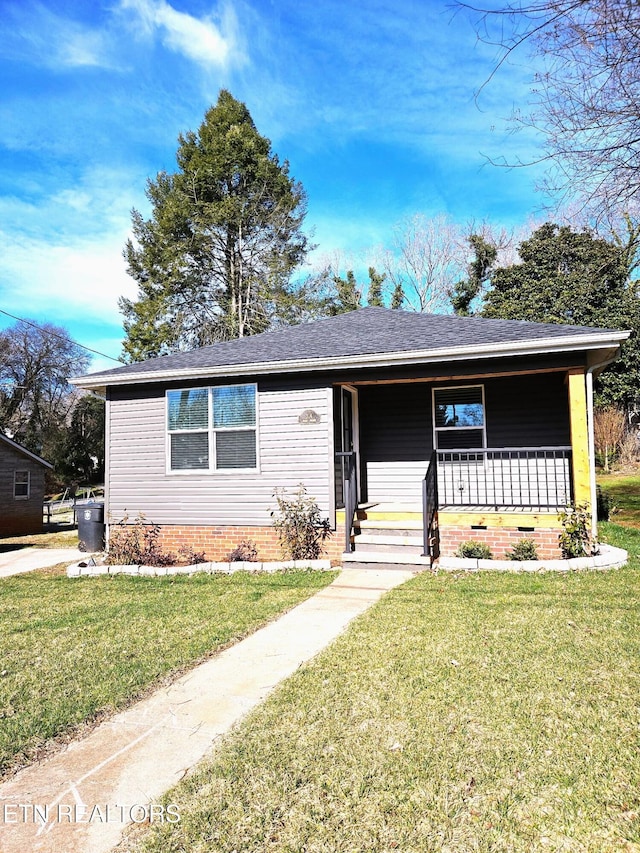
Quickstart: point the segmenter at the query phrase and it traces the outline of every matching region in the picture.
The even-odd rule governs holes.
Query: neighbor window
[[[249,384],[167,391],[167,420],[169,440],[169,470],[174,471],[216,471],[230,469],[246,469],[255,470],[257,466],[256,429],[256,385]]]
[[[14,499],[18,500],[21,499],[28,499],[30,495],[30,471],[14,471]]]
[[[433,389],[433,400],[435,444],[436,449],[481,448],[485,447],[485,415],[483,385]]]

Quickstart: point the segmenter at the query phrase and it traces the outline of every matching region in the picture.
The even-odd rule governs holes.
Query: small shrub
[[[488,545],[484,543],[472,540],[470,540],[460,544],[456,553],[456,556],[463,558],[474,559],[492,559],[492,553]]]
[[[243,540],[227,555],[227,562],[256,562],[258,555],[256,543],[250,540]]]
[[[187,565],[194,565],[206,562],[206,560],[204,552],[197,552],[189,545],[183,545],[178,550],[178,554],[180,558],[180,561]]]
[[[525,538],[523,537],[516,543],[511,551],[506,552],[507,559],[515,561],[534,561],[538,559],[537,548],[534,540],[530,538]]]
[[[143,515],[139,513],[133,524],[129,524],[129,518],[127,514],[110,532],[108,548],[105,555],[105,562],[110,565],[135,565],[166,566],[173,565],[178,561],[175,554],[163,550],[158,541],[160,530],[159,525],[147,523]]]
[[[285,490],[276,489],[273,495],[277,502],[278,508],[270,512],[278,535],[283,555],[294,560],[317,559],[322,552],[322,545],[331,534],[329,521],[321,516],[320,510],[315,499],[307,495],[305,486],[301,483],[294,495],[290,497]]]
[[[568,506],[563,512],[559,513],[558,517],[562,524],[563,530],[559,537],[559,543],[563,558],[568,559],[587,555],[590,541],[590,527],[591,517],[586,504]]]
[[[630,429],[625,435],[619,447],[617,459],[617,467],[624,469],[634,468],[640,457],[639,433],[634,429]]]

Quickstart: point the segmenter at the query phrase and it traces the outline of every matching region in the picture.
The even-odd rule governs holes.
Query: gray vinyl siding
[[[530,376],[518,376],[484,380],[487,430],[487,446],[492,447],[530,447],[570,445],[570,431],[568,393],[564,371]]]
[[[417,503],[421,501],[422,480],[425,475],[432,448],[431,433],[431,386],[425,382],[393,385],[365,386],[359,390],[361,457],[361,468],[363,472],[363,490],[367,500],[372,502]]]
[[[331,443],[330,389],[325,386],[306,388],[281,383],[258,387],[258,472],[166,473],[166,414],[165,389],[158,386],[142,389],[113,389],[108,408],[110,447],[108,469],[108,512],[111,521],[119,521],[125,513],[131,518],[142,512],[148,521],[160,524],[265,526],[271,523],[270,511],[274,506],[273,492],[276,487],[292,490],[303,482],[309,494],[315,497],[324,515],[330,515],[332,510],[331,487],[328,465]],[[298,417],[305,409],[312,409],[321,417],[318,424],[299,424]]]

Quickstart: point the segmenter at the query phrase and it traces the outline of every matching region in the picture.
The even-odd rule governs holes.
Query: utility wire
[[[49,330],[45,330],[47,334],[59,338],[60,340],[69,341],[82,349],[119,363],[123,364],[125,362],[122,359],[116,358],[91,348],[84,346],[68,336],[61,335]],[[0,308],[0,313],[26,324],[43,332],[42,327],[30,321],[12,314]]]

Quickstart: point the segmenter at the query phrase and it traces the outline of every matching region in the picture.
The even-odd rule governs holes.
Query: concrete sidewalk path
[[[100,725],[86,737],[39,764],[28,767],[0,787],[0,852],[10,853],[104,853],[118,843],[126,823],[145,816],[141,808],[156,804],[161,794],[178,782],[231,726],[265,698],[278,683],[327,646],[345,627],[389,590],[413,576],[414,572],[382,568],[373,570],[347,569],[330,585],[254,634],[199,666],[172,684]],[[43,820],[45,805],[48,809],[48,820]],[[84,805],[86,817],[81,820]]]
[[[39,548],[35,546],[0,552],[0,578],[49,567],[64,562],[70,563],[77,562],[90,556],[73,548]]]

